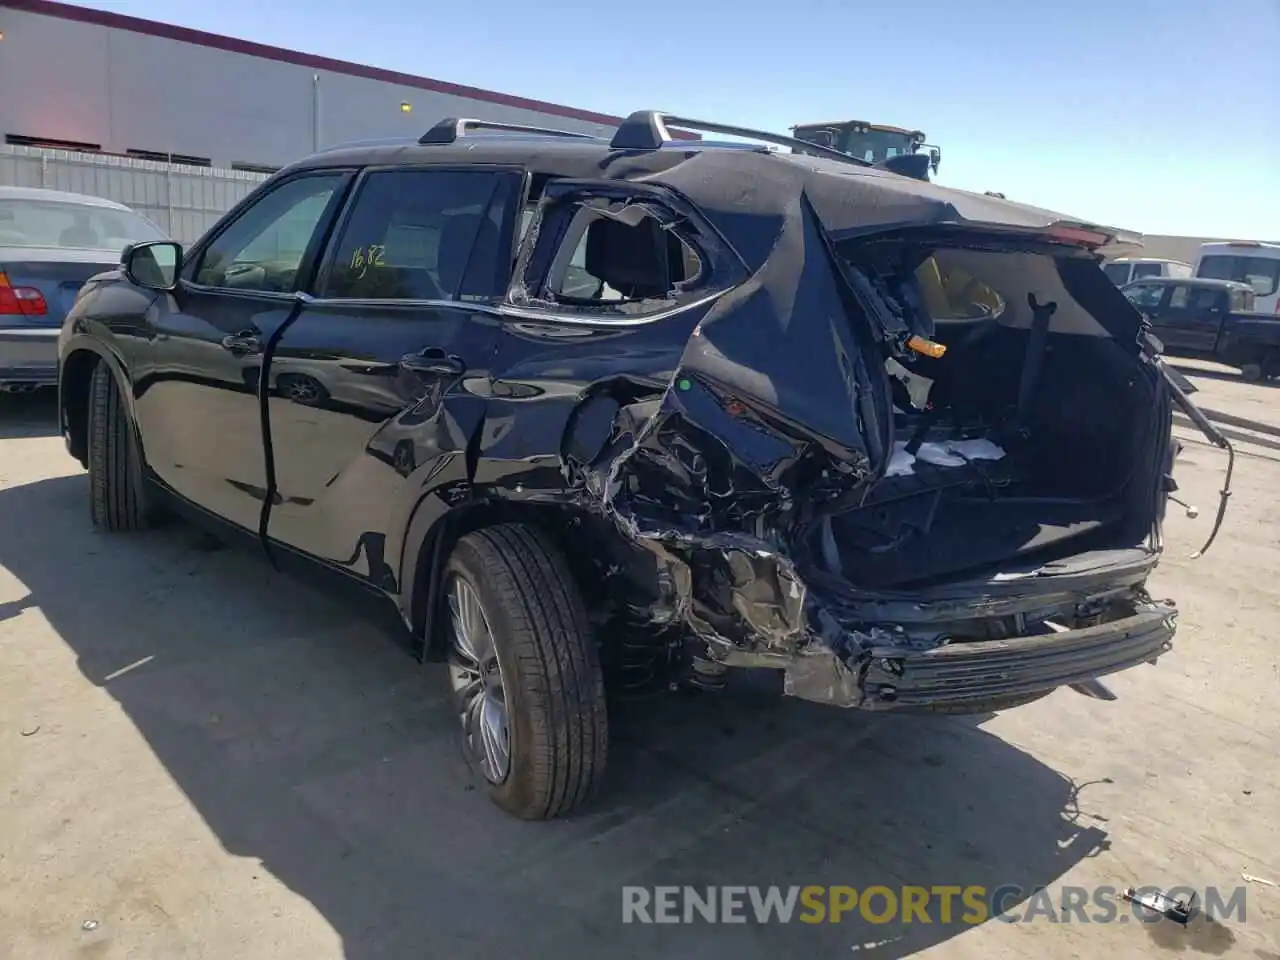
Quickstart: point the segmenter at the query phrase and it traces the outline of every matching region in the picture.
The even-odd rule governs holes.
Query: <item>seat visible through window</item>
[[[668,298],[674,294],[677,285],[697,277],[703,269],[698,254],[672,231],[663,228],[656,218],[647,215],[634,225],[604,215],[584,204],[577,211],[554,258],[546,283],[546,289],[555,301],[580,305],[629,302]]]
[[[503,293],[511,265],[502,262],[502,223],[508,196],[519,186],[518,176],[484,171],[408,170],[370,173],[337,242],[324,295],[343,298],[433,300],[496,297]]]

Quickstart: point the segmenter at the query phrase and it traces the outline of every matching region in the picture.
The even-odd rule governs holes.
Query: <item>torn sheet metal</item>
[[[666,581],[683,591],[674,609],[702,647],[694,654],[731,666],[782,667],[787,694],[828,704],[876,709],[997,696],[1032,698],[1040,691],[1152,659],[1169,647],[1173,608],[1134,607],[1128,619],[1033,641],[1038,654],[1004,680],[991,680],[1000,645],[960,644],[938,656],[940,628],[910,630],[851,618],[831,579],[817,576],[802,540],[827,511],[893,470],[892,405],[886,377],[868,365],[882,360],[871,325],[841,281],[816,212],[801,195],[758,235],[769,237],[768,251],[756,246],[750,279],[713,302],[692,333],[663,393],[619,415],[628,424],[585,470],[586,505],[607,515],[630,540],[646,547],[666,570]],[[939,466],[1001,460],[1006,451],[989,439],[920,445],[911,456]],[[1024,605],[1033,613],[1071,614],[1094,596],[1085,588]],[[979,592],[940,601],[940,606],[980,610],[988,598]],[[1072,667],[1072,645],[1085,647],[1088,676]],[[1027,579],[1029,592],[1044,593],[1047,578]],[[726,221],[726,233],[746,227]]]
[[[535,323],[509,325],[497,358],[488,420],[523,425],[498,436],[484,432],[476,447],[476,486],[501,485],[501,463],[544,461],[549,432],[558,431],[565,482],[582,506],[636,547],[655,587],[647,613],[639,600],[630,606],[653,626],[682,628],[692,639],[689,655],[729,666],[782,668],[787,693],[827,704],[878,709],[944,701],[962,708],[968,695],[1026,697],[1159,656],[1172,636],[1173,608],[1149,604],[1141,588],[1156,554],[1143,548],[1073,563],[1041,563],[995,582],[953,584],[952,592],[861,593],[838,574],[840,559],[811,554],[829,515],[858,508],[869,490],[894,470],[894,406],[888,381],[874,284],[849,285],[831,242],[826,216],[850,226],[855,206],[881,220],[920,221],[922,202],[940,219],[950,215],[936,200],[894,187],[853,182],[844,172],[822,171],[859,200],[814,202],[811,172],[785,162],[695,154],[651,163],[652,158],[622,157],[633,180],[689,198],[741,262],[745,279],[688,310],[619,331],[575,326],[573,355],[548,347],[544,359],[529,343],[552,335]],[[1141,319],[1087,255],[1049,260],[1060,287],[1105,325],[1134,371]],[[973,439],[914,449],[912,462],[946,466],[1005,460],[1006,451],[992,440]],[[946,634],[984,619],[1007,621],[1012,632],[976,643],[950,643]],[[555,391],[556,377],[571,377],[575,357],[602,374],[587,387]],[[1016,672],[997,667],[1013,639],[1036,652]],[[1088,624],[1050,637],[1036,635],[1040,617]],[[1154,510],[1152,486],[1134,493],[1134,511]],[[1075,647],[1085,648],[1088,677],[1072,666]],[[543,420],[519,415],[524,402],[546,411]],[[499,495],[556,498],[547,493],[506,491]],[[730,175],[743,164],[754,176]]]

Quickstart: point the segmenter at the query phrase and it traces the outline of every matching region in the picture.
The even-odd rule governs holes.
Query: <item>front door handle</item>
[[[221,341],[222,347],[235,355],[255,354],[261,352],[261,341],[255,332],[245,331],[239,334],[225,336]]]
[[[404,356],[399,363],[402,368],[417,373],[445,376],[456,376],[465,372],[466,366],[463,360],[458,356],[446,353],[443,348],[433,347]]]

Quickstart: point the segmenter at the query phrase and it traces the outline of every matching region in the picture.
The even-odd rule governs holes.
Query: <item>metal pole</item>
[[[321,111],[320,78],[319,74],[313,74],[313,151],[318,152],[321,148]]]

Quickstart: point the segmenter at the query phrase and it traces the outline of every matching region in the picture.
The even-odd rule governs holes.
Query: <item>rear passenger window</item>
[[[1192,292],[1190,299],[1190,305],[1193,310],[1198,311],[1210,311],[1216,308],[1219,302],[1219,296],[1217,291],[1210,289],[1205,289],[1201,288]]]
[[[359,188],[349,215],[334,243],[319,296],[332,298],[434,300],[475,300],[501,296],[505,291],[510,268],[510,217],[519,182],[517,174],[487,171],[397,170],[370,173]]]
[[[624,214],[601,204],[577,203],[548,269],[541,297],[547,301],[581,307],[624,308],[626,312],[636,312],[629,304],[673,299],[680,289],[700,277],[704,267],[695,249],[652,215],[633,207]]]

